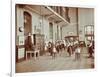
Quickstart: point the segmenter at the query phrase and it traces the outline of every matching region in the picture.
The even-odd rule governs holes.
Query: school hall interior
[[[94,54],[95,50],[94,42],[94,8],[73,7],[56,6],[36,5],[20,4],[16,4],[15,7],[15,27],[16,25],[15,31],[16,29],[15,36],[15,45],[16,49],[15,53],[16,57],[15,58],[16,64],[15,68],[16,73],[33,72],[55,71],[66,70],[88,69],[93,69],[95,66],[94,60],[95,58]]]

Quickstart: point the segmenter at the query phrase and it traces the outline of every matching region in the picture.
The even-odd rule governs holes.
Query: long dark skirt
[[[70,57],[72,52],[72,47],[70,45],[67,50],[67,51],[69,55]]]
[[[93,48],[91,47],[88,48],[89,57],[92,57],[93,52]]]

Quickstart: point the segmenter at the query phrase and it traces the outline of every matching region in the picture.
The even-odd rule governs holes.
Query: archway
[[[32,50],[32,39],[30,34],[32,34],[32,17],[29,13],[25,11],[24,14],[24,30],[25,42],[25,54],[26,56],[26,51]]]
[[[32,32],[32,17],[29,13],[25,11],[24,14],[24,35],[29,35],[27,34]]]

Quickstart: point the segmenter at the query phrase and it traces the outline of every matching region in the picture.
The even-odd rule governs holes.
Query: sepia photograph
[[[75,70],[86,69],[94,69],[95,67],[95,46],[94,21],[94,8],[79,7],[55,6],[43,5],[25,4],[16,4],[15,7],[15,72],[18,73],[40,72],[51,71]]]

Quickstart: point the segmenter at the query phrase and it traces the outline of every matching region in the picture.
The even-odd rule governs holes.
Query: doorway
[[[32,40],[31,36],[32,32],[32,16],[30,15],[31,14],[25,11],[24,14],[24,30],[25,42],[25,54],[26,56],[26,51],[32,50]]]
[[[32,32],[32,31],[31,27],[32,29],[32,17],[29,13],[25,11],[24,14],[24,35],[29,35],[27,34]]]

